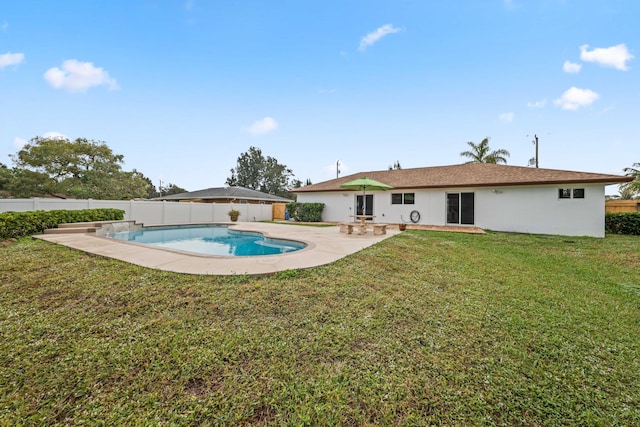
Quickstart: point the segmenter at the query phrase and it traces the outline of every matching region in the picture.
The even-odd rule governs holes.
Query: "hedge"
[[[321,222],[322,220],[321,214],[324,208],[324,203],[301,203],[294,202],[286,204],[286,208],[289,213],[290,217],[296,221],[305,222]]]
[[[640,235],[640,212],[611,212],[605,214],[605,232],[607,233],[633,235]]]
[[[120,220],[124,219],[124,211],[119,209],[103,208],[101,209],[69,210],[61,210],[17,212],[8,212],[0,213],[0,240],[3,240],[42,233],[46,228],[54,228],[59,224],[63,223],[86,222],[116,220]]]

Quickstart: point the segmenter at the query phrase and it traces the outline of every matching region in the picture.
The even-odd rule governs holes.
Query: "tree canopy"
[[[230,170],[231,176],[227,178],[226,185],[233,186],[239,186],[283,197],[290,197],[288,190],[292,188],[293,184],[293,174],[292,170],[281,164],[274,158],[269,156],[265,157],[262,153],[261,149],[251,146],[247,152],[243,153],[238,157],[236,167]]]
[[[623,198],[627,198],[629,199],[637,197],[640,193],[640,163],[633,163],[632,167],[624,168],[625,175],[629,176],[634,177],[634,180],[624,184],[620,185],[620,193]]]
[[[188,190],[171,183],[170,183],[166,185],[160,185],[158,188],[158,192],[159,192],[158,196],[164,196],[178,194],[188,192]]]
[[[500,149],[492,151],[489,146],[489,137],[485,138],[478,144],[471,141],[466,143],[471,147],[471,150],[460,152],[461,157],[466,157],[470,159],[467,163],[488,163],[499,164],[501,163],[506,164],[508,159],[505,159],[511,155],[506,149]]]
[[[10,194],[7,188],[11,181],[12,177],[12,173],[10,169],[4,164],[0,162],[0,197],[6,196]]]
[[[17,154],[10,156],[15,166],[10,170],[3,165],[0,169],[0,189],[6,195],[13,197],[27,197],[46,196],[103,199],[127,199],[152,197],[156,191],[152,182],[137,170],[127,171],[122,170],[124,156],[113,152],[104,142],[79,138],[73,141],[65,138],[52,138],[34,137]]]

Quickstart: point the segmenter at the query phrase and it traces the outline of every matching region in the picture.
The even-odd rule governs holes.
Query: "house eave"
[[[529,181],[510,181],[498,182],[476,183],[460,183],[450,184],[428,185],[397,186],[386,191],[414,189],[434,189],[457,188],[476,188],[499,187],[543,186],[544,185],[565,185],[590,184],[615,185],[633,181],[634,177],[625,177],[626,179],[615,180],[607,179],[592,179],[570,180]],[[338,192],[353,191],[340,188],[332,188],[330,189],[308,190],[296,191],[292,189],[291,193],[317,193]]]

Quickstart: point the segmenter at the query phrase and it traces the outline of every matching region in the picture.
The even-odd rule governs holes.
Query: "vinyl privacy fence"
[[[125,211],[125,220],[132,220],[145,225],[184,224],[194,223],[225,222],[229,221],[228,211],[232,209],[240,211],[239,221],[251,222],[272,220],[272,205],[260,204],[198,203],[189,202],[143,201],[94,200],[90,199],[84,200],[53,199],[32,198],[30,199],[0,199],[0,212],[22,212],[40,210],[72,210],[106,208],[120,209]]]

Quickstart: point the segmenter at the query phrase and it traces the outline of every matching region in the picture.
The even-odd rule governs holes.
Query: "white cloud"
[[[13,139],[13,146],[20,150],[29,142],[23,138],[17,137]]]
[[[278,129],[278,124],[272,117],[266,117],[253,123],[253,125],[249,128],[249,132],[253,135],[260,135],[269,133]]]
[[[51,131],[49,132],[45,132],[42,136],[43,138],[54,139],[69,139],[67,136],[59,132],[55,131]],[[13,145],[18,149],[22,149],[29,141],[25,139],[19,137],[15,137],[13,141]]]
[[[546,97],[545,99],[533,102],[528,102],[527,105],[530,108],[542,108],[546,106],[547,101]]]
[[[559,106],[565,110],[576,110],[582,107],[589,106],[599,98],[599,94],[589,89],[583,89],[572,87],[564,92],[559,99],[554,100],[554,104]]]
[[[580,46],[581,55],[580,56],[583,61],[590,62],[595,62],[601,65],[615,68],[619,70],[625,71],[629,69],[626,63],[635,57],[628,51],[628,50],[625,44],[621,44],[607,48],[595,48],[590,51],[588,50],[589,46],[587,44]]]
[[[42,135],[43,138],[56,139],[69,139],[68,136],[56,131],[49,131],[51,132],[47,132]]]
[[[509,112],[507,113],[503,113],[498,116],[499,120],[505,123],[509,123],[513,121],[514,117],[515,116],[513,112]]]
[[[401,31],[401,29],[393,27],[391,24],[387,24],[381,27],[380,27],[374,31],[369,33],[361,39],[361,41],[358,50],[362,52],[366,50],[370,46],[371,46],[377,42],[382,38],[390,34],[397,33]]]
[[[13,65],[17,65],[23,62],[25,57],[23,53],[9,53],[4,54],[0,55],[0,69]]]
[[[577,63],[573,63],[569,61],[565,61],[563,65],[563,70],[564,72],[573,74],[574,73],[578,73],[581,71],[582,65]]]
[[[5,32],[9,29],[8,28],[9,25],[7,21],[2,21],[4,22],[0,25],[0,29],[1,28],[3,32]]]
[[[57,89],[65,89],[76,92],[83,92],[92,87],[104,85],[108,86],[110,90],[118,90],[119,87],[115,79],[111,78],[108,72],[102,68],[96,67],[90,62],[80,62],[73,59],[64,61],[61,68],[55,67],[51,68],[45,72],[44,77],[47,82],[53,87]]]

